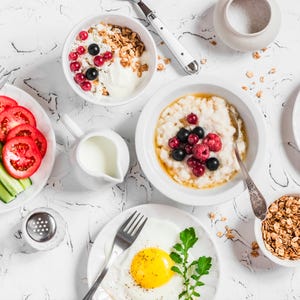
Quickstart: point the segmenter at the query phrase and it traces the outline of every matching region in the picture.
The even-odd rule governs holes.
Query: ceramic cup
[[[275,0],[219,0],[214,9],[214,25],[216,33],[223,41],[226,45],[236,50],[245,51],[251,51],[261,49],[268,46],[275,38],[279,31],[281,23],[281,17],[280,10]]]
[[[80,129],[68,115],[63,115],[62,121],[66,127],[76,139],[76,141],[70,152],[70,157],[76,177],[82,185],[92,190],[99,190],[105,187],[110,187],[122,182],[127,172],[129,165],[129,150],[123,138],[111,129],[104,129],[92,131],[85,133]]]

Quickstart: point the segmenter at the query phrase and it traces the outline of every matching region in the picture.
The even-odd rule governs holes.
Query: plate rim
[[[296,135],[297,129],[296,121],[297,123],[296,116],[297,112],[299,112],[300,114],[300,88],[299,90],[296,97],[293,107],[292,118],[292,128],[295,141],[297,147],[300,151],[300,136]],[[299,127],[300,129],[300,126]]]
[[[88,254],[87,269],[86,268],[87,274],[87,282],[89,289],[91,286],[90,269],[93,262],[91,261],[92,257],[91,253],[95,250],[97,244],[101,237],[101,233],[111,225],[117,218],[124,219],[126,215],[135,210],[151,208],[155,209],[156,212],[159,212],[159,209],[167,209],[170,211],[177,211],[177,213],[182,214],[188,217],[196,223],[197,223],[200,228],[206,233],[207,237],[210,241],[215,251],[215,255],[217,259],[218,265],[217,271],[218,273],[218,280],[216,286],[215,294],[213,299],[217,299],[219,292],[221,284],[223,273],[223,264],[221,258],[220,251],[216,244],[216,240],[203,225],[200,219],[188,212],[181,209],[177,207],[164,204],[152,203],[146,203],[140,205],[134,206],[122,211],[111,219],[106,223],[105,223],[97,234],[95,238],[92,246]]]
[[[47,120],[50,126],[49,127],[50,130],[49,133],[53,142],[51,151],[52,155],[52,157],[50,157],[49,166],[48,170],[49,169],[48,173],[39,188],[31,195],[23,200],[23,201],[17,204],[16,205],[16,201],[18,201],[18,196],[12,201],[4,206],[0,206],[0,215],[17,209],[23,206],[31,200],[33,199],[42,191],[46,184],[52,172],[53,167],[55,162],[56,140],[54,130],[50,119],[46,112],[39,102],[32,95],[28,93],[23,89],[19,87],[9,83],[6,83],[4,87],[8,87],[8,89],[14,90],[18,92],[26,95],[29,102],[34,103],[34,104],[41,112]],[[9,94],[3,93],[4,96],[12,97]],[[2,93],[2,89],[1,88],[0,93]],[[10,205],[10,203],[12,203],[15,205]]]
[[[201,85],[202,84],[212,85],[228,91],[238,97],[251,112],[255,122],[255,125],[261,130],[258,130],[258,139],[259,145],[256,156],[250,169],[249,168],[249,173],[253,176],[259,172],[259,168],[265,161],[266,157],[265,153],[266,145],[261,141],[266,140],[266,126],[261,111],[255,105],[251,105],[252,100],[248,95],[244,94],[227,81],[214,76],[209,75],[202,78],[192,76],[181,78],[177,78],[166,85],[160,88],[153,94],[144,107],[137,123],[135,135],[135,146],[137,157],[143,171],[148,179],[159,191],[172,200],[186,205],[201,206],[206,206],[222,204],[240,195],[246,190],[242,180],[226,191],[213,195],[188,195],[184,191],[168,189],[163,187],[159,179],[160,177],[155,174],[151,168],[146,158],[147,156],[146,150],[142,147],[136,145],[143,145],[143,132],[146,125],[142,118],[147,117],[147,111],[148,107],[152,107],[153,103],[157,105],[162,100],[162,96],[166,97],[166,94],[170,93],[168,89],[172,90],[176,85],[180,89],[197,84]]]

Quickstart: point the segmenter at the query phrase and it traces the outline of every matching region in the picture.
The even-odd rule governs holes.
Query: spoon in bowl
[[[190,74],[194,74],[198,73],[199,69],[199,65],[198,63],[167,28],[166,26],[148,6],[141,0],[128,0],[136,4],[137,4],[151,24],[173,54],[181,66],[182,66],[186,73]]]
[[[240,167],[244,182],[246,185],[248,189],[250,197],[251,205],[254,213],[256,217],[262,220],[265,218],[267,210],[267,206],[266,201],[261,193],[251,178],[246,167],[245,166],[241,158],[237,145],[237,141],[239,137],[240,133],[240,129],[237,122],[235,114],[229,109],[229,113],[231,121],[233,126],[236,130],[233,136],[233,145],[235,154]]]

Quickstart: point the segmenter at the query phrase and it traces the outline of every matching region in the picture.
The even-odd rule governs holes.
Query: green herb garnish
[[[173,246],[173,250],[170,255],[171,259],[177,264],[172,267],[172,271],[176,272],[183,277],[183,289],[177,298],[187,300],[193,300],[197,297],[201,297],[197,289],[197,288],[204,285],[204,284],[200,279],[203,275],[207,275],[212,265],[211,262],[213,258],[204,256],[200,257],[196,260],[189,262],[189,251],[195,244],[198,240],[198,238],[193,227],[190,227],[180,232],[180,239],[181,243],[178,243]]]

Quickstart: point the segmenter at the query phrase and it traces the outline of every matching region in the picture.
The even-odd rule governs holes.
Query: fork
[[[246,185],[248,189],[250,197],[251,205],[254,213],[256,217],[262,220],[265,218],[267,210],[266,200],[265,199],[255,184],[250,176],[248,171],[241,159],[238,148],[236,142],[239,136],[240,131],[239,127],[237,123],[236,117],[233,112],[229,109],[229,113],[231,121],[233,126],[236,130],[233,136],[233,143],[234,151],[242,173],[244,182]]]
[[[91,300],[106,274],[109,268],[112,264],[117,256],[125,250],[131,246],[138,236],[147,221],[148,218],[146,218],[140,213],[137,214],[136,210],[120,227],[117,232],[114,239],[111,253],[109,259],[104,266],[102,271],[88,292],[82,300]]]
[[[2,89],[2,88],[6,83],[7,82],[9,77],[7,72],[6,68],[1,65],[0,66],[0,89]]]

